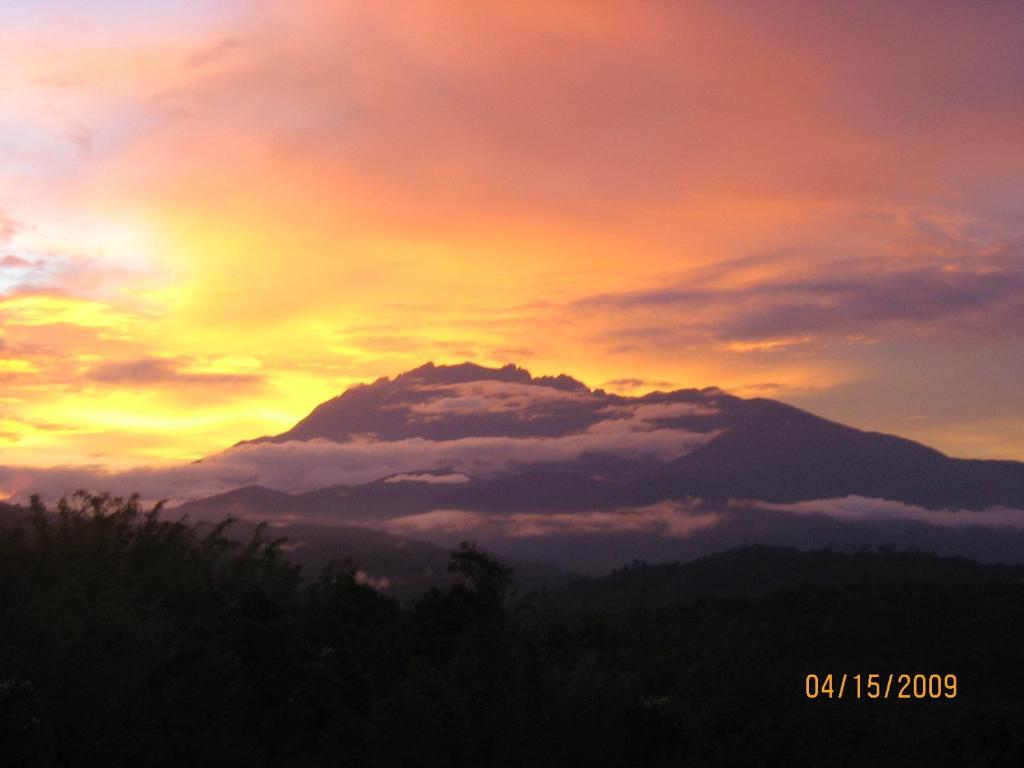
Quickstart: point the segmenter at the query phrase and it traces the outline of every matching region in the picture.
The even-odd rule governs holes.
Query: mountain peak
[[[601,411],[615,398],[600,391],[593,391],[580,381],[565,374],[535,377],[526,369],[511,363],[498,367],[487,367],[472,362],[444,365],[430,362],[391,378],[382,377],[370,384],[357,385],[321,404],[289,430],[278,435],[246,442],[283,442],[297,440],[324,439],[343,442],[370,435],[387,440],[415,438],[442,440],[481,436],[495,437],[554,436],[585,429],[602,418]]]
[[[411,370],[398,375],[393,380],[385,379],[378,380],[379,382],[406,383],[425,383],[442,385],[467,383],[474,381],[496,381],[550,387],[565,391],[590,391],[583,383],[567,375],[533,377],[529,370],[512,363],[496,368],[491,368],[467,361],[459,364],[437,365],[431,361]]]

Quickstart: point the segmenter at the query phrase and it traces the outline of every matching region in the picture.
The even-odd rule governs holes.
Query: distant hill
[[[844,551],[833,549],[802,551],[787,547],[747,546],[714,554],[685,563],[650,564],[638,562],[615,571],[605,576],[579,579],[546,591],[541,600],[566,610],[597,611],[655,608],[706,598],[759,597],[784,590],[821,587],[911,584],[940,586],[1014,582],[1024,584],[1024,565],[983,564],[961,557],[943,557],[921,552],[874,550]]]

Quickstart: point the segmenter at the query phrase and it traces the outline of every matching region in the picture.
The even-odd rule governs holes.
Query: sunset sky
[[[347,386],[434,362],[519,363],[537,374],[569,373],[591,385],[626,393],[715,385],[745,397],[774,397],[857,427],[902,434],[957,456],[1024,458],[1024,4],[1017,2],[552,2],[330,2],[318,0],[0,0],[0,465],[133,467],[190,461],[246,438],[281,431]]]

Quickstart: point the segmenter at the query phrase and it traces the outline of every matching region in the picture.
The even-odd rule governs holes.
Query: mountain
[[[775,400],[738,398],[712,386],[628,397],[590,388],[568,375],[535,377],[517,365],[489,368],[469,363],[448,366],[428,364],[397,376],[354,387],[318,406],[286,432],[245,441],[204,461],[208,471],[242,479],[244,487],[187,504],[193,513],[227,513],[296,524],[357,527],[445,546],[470,537],[509,557],[552,562],[564,568],[596,572],[635,558],[686,559],[749,543],[812,547],[828,544],[909,546],[989,560],[1024,560],[1024,462],[956,459],[908,439],[844,426]]]
[[[982,509],[994,506],[1024,507],[1024,462],[953,459],[915,442],[890,435],[854,429],[773,400],[736,398],[715,388],[655,392],[639,397],[626,397],[590,389],[570,376],[536,377],[513,365],[495,369],[471,364],[437,366],[431,363],[393,378],[357,386],[320,405],[288,431],[243,442],[238,445],[323,440],[344,443],[366,438],[385,443],[418,439],[437,444],[479,438],[561,438],[647,431],[684,430],[697,441],[679,447],[678,455],[661,462],[642,446],[632,454],[611,450],[607,443],[559,460],[520,461],[502,476],[516,479],[503,489],[449,488],[443,495],[456,501],[521,497],[516,504],[540,504],[531,488],[545,496],[568,484],[572,496],[588,507],[598,503],[593,493],[616,503],[651,503],[668,498],[697,497],[708,500],[753,499],[780,502],[859,496],[899,501],[932,509]],[[606,481],[629,484],[626,488],[611,488]],[[602,486],[593,486],[593,475],[600,475]]]

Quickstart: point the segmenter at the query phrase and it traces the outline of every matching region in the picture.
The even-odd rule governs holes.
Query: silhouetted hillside
[[[353,525],[323,524],[291,520],[289,514],[294,509],[291,495],[255,486],[249,486],[212,498],[164,512],[169,519],[185,519],[193,523],[216,524],[230,517],[236,521],[224,531],[227,539],[240,543],[250,540],[262,522],[267,539],[282,541],[281,548],[305,577],[310,578],[331,562],[345,560],[352,566],[361,582],[400,599],[418,597],[428,589],[448,585],[452,578],[448,571],[449,549],[411,538]],[[548,564],[504,557],[501,561],[516,569],[518,582],[524,590],[541,590],[560,585],[574,579],[577,575]],[[10,527],[29,518],[30,510],[26,507],[0,504],[0,527]],[[255,520],[248,516],[254,508],[261,511]]]
[[[1024,590],[1019,569],[987,568],[961,560],[896,553],[795,552],[775,549],[742,549],[685,566],[638,566],[563,592],[573,611],[537,600],[516,601],[512,571],[469,544],[450,554],[448,583],[404,605],[361,583],[355,568],[335,562],[305,581],[265,531],[233,541],[224,525],[166,521],[130,502],[83,496],[53,513],[37,508],[29,523],[0,531],[0,764],[30,768],[73,765],[132,766],[509,766],[705,766],[1018,765],[1024,752],[1021,647],[1024,642]],[[658,602],[682,592],[704,596],[665,606],[588,610],[585,603],[600,591],[613,604],[636,589]],[[899,683],[899,675],[941,681],[934,694]],[[827,695],[820,685],[808,696],[807,675],[834,676]],[[868,697],[870,674],[882,681],[874,698]]]
[[[615,571],[607,576],[578,579],[546,592],[543,599],[560,608],[585,611],[623,610],[640,607],[655,608],[705,598],[756,597],[788,589],[875,585],[982,585],[994,582],[1024,583],[1024,565],[983,564],[961,557],[944,557],[922,552],[873,550],[843,551],[835,549],[804,551],[784,547],[748,546],[714,554],[685,563],[650,564],[638,562]]]
[[[650,499],[687,494],[708,499],[758,499],[780,502],[859,496],[900,501],[934,509],[980,509],[997,505],[1024,507],[1024,462],[951,459],[932,449],[899,437],[853,429],[774,401],[757,399],[735,402],[722,434],[707,444],[678,459],[638,483]]]

